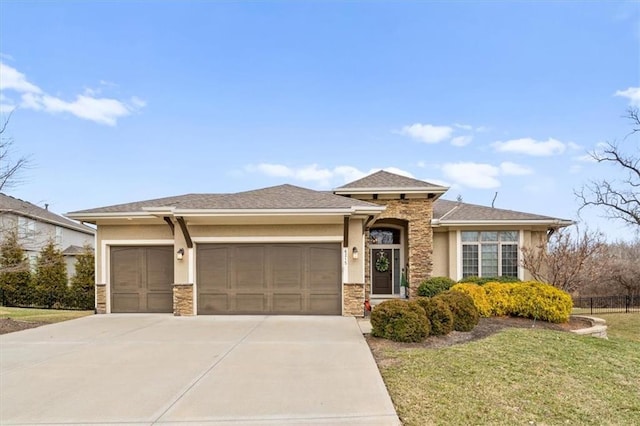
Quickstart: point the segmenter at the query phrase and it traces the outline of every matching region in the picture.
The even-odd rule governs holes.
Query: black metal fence
[[[593,297],[578,297],[573,299],[574,307],[587,310],[592,314],[597,313],[619,313],[640,312],[640,297],[636,296],[595,296]]]

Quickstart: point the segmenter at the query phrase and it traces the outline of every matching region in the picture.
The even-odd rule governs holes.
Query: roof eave
[[[431,193],[436,194],[443,194],[448,191],[449,187],[441,187],[390,187],[370,188],[372,187],[364,188],[338,188],[333,191],[336,195],[359,194],[371,194],[375,193],[380,194],[393,194],[397,193],[414,194],[427,194]]]
[[[573,225],[576,222],[562,219],[541,219],[527,220],[523,219],[517,220],[510,219],[498,220],[449,220],[433,219],[431,223],[432,227],[447,226],[457,226],[461,227],[480,226],[500,226],[504,225],[513,226],[525,226],[529,225],[540,226],[546,226],[555,228],[559,228]]]
[[[130,218],[135,219],[156,218],[160,216],[207,217],[244,216],[283,216],[300,215],[307,216],[320,215],[324,216],[329,215],[338,215],[369,214],[376,215],[385,210],[384,206],[354,206],[343,208],[317,208],[295,209],[190,209],[144,208],[145,211],[131,212],[120,212],[68,213],[66,217],[87,222],[94,222],[97,220]]]

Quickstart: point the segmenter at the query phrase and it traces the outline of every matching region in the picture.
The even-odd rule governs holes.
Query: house
[[[404,294],[403,277],[409,282],[409,296],[416,296],[419,283],[432,276],[448,276],[455,279],[470,275],[510,275],[529,280],[529,274],[519,266],[520,248],[546,240],[548,231],[569,225],[570,221],[549,217],[439,199],[449,188],[383,171],[379,171],[329,192],[317,191],[290,185],[283,185],[232,194],[191,194],[73,212],[68,217],[97,225],[97,260],[96,307],[98,312],[172,312],[176,315],[216,314],[318,314],[362,316],[364,300],[400,297]]]
[[[75,262],[76,256],[84,251],[84,245],[94,247],[95,230],[88,226],[73,221],[49,211],[47,205],[43,208],[29,202],[0,193],[0,229],[3,233],[10,230],[17,230],[18,236],[18,241],[23,248],[30,263],[34,267],[41,249],[51,240],[55,242],[59,249],[63,251],[67,268],[67,276],[71,277],[75,272]]]

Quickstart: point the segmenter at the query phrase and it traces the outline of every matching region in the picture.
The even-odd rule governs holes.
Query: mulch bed
[[[5,334],[17,331],[38,327],[48,323],[42,322],[36,322],[18,321],[8,318],[0,318],[0,334]]]
[[[430,336],[425,341],[418,343],[407,343],[395,342],[385,339],[373,337],[370,335],[366,335],[366,339],[371,349],[375,355],[376,350],[388,349],[424,348],[429,349],[441,348],[481,339],[489,336],[507,328],[523,328],[546,329],[560,331],[567,331],[591,327],[590,322],[572,317],[569,322],[561,324],[552,323],[541,321],[534,321],[530,319],[513,317],[492,317],[490,318],[480,318],[479,324],[470,332],[462,332],[454,331],[445,336]]]

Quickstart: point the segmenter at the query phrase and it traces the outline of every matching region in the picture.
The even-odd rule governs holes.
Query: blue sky
[[[631,128],[622,117],[628,107],[640,105],[640,2],[337,2],[304,1],[250,2],[161,1],[154,2],[0,1],[0,107],[4,116],[15,108],[6,135],[14,138],[14,154],[31,155],[32,167],[23,173],[23,182],[7,193],[61,212],[192,192],[233,192],[287,183],[315,189],[332,189],[380,167],[451,187],[446,197],[489,206],[497,190],[496,207],[575,219],[578,205],[572,191],[593,178],[623,179],[618,170],[587,161],[586,153],[604,141],[622,141]],[[599,210],[583,211],[582,221],[616,239],[630,234],[621,224],[601,219]],[[637,137],[624,142],[638,145]]]

